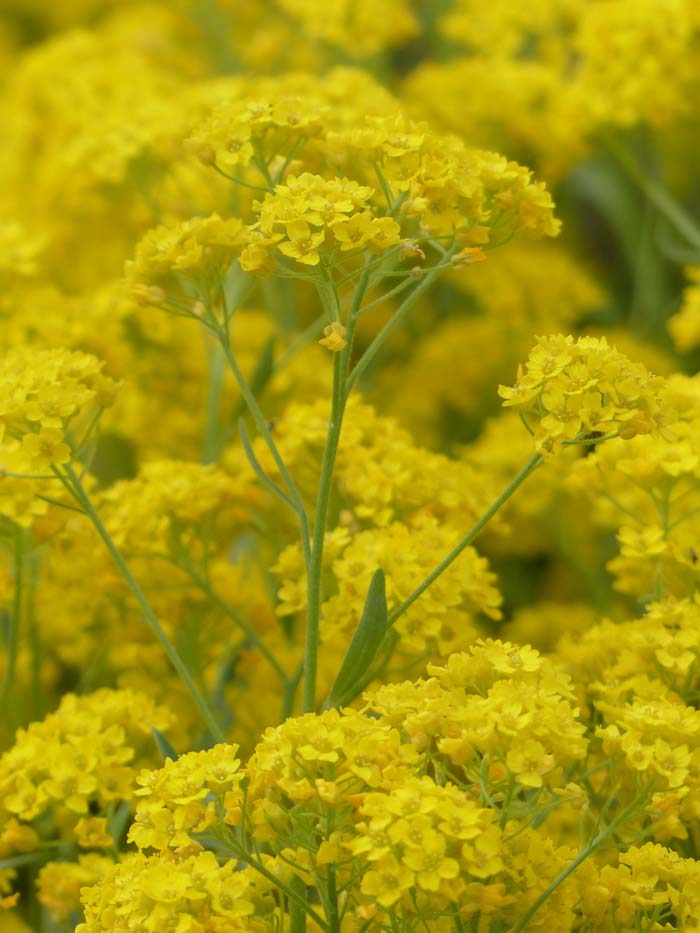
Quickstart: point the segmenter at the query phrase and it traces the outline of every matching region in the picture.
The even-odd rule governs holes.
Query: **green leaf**
[[[370,583],[362,615],[324,706],[328,707],[341,706],[350,702],[357,694],[359,685],[365,680],[368,669],[374,660],[388,630],[388,616],[385,587],[385,574],[380,568],[374,574]]]
[[[259,395],[267,385],[274,369],[275,336],[272,336],[268,338],[263,347],[255,369],[250,379],[250,388],[254,395]]]
[[[13,620],[11,613],[6,609],[0,610],[0,630],[3,646],[6,650],[10,646],[12,639]]]
[[[166,736],[161,731],[154,727],[151,727],[151,733],[158,748],[164,759],[168,758],[175,761],[180,757],[175,751]]]

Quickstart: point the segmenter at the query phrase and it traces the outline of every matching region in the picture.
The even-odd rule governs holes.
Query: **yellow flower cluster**
[[[180,860],[164,860],[132,854],[106,872],[98,885],[84,888],[85,922],[77,926],[76,933],[100,933],[104,931],[127,933],[139,928],[150,933],[169,930],[187,930],[205,933],[223,933],[228,930],[249,930],[262,931],[273,928],[275,913],[274,888],[251,869],[239,871],[232,860],[220,865],[214,852],[203,852]]]
[[[700,14],[696,0],[449,0],[213,0],[201,3],[5,0],[0,11],[0,665],[0,930],[4,933],[283,933],[529,933],[700,931],[700,455],[698,139],[691,108],[700,88]]]
[[[428,892],[448,908],[450,902],[461,897],[473,879],[488,879],[504,868],[500,858],[501,842],[494,812],[477,806],[469,796],[451,784],[438,785],[428,777],[415,777],[389,792],[372,792],[365,795],[359,814],[362,818],[357,827],[357,836],[348,846],[353,855],[370,864],[362,877],[361,891],[384,908],[392,907],[405,896],[410,901],[410,892]]]
[[[602,437],[618,436],[626,440],[642,434],[659,434],[668,423],[669,416],[662,404],[663,379],[648,372],[642,364],[632,362],[603,338],[582,337],[577,340],[570,336],[555,335],[550,337],[541,337],[529,356],[525,368],[519,370],[517,381],[513,387],[500,386],[499,391],[505,406],[517,408],[526,419],[536,419],[537,423],[531,430],[535,437],[536,448],[542,453],[552,454],[568,442],[590,442]]]
[[[190,219],[170,227],[162,225],[148,232],[137,246],[134,260],[127,262],[125,273],[136,298],[146,303],[159,304],[164,300],[163,287],[179,273],[190,273],[194,270],[204,278],[221,276],[246,241],[241,221],[236,218],[223,219],[215,213],[208,217]]]
[[[81,889],[99,883],[104,875],[112,868],[114,863],[112,858],[94,853],[79,856],[77,862],[49,862],[40,870],[37,883],[39,901],[57,923],[64,923],[81,910]]]
[[[165,461],[157,460],[146,464],[135,479],[117,482],[99,496],[99,502],[113,539],[129,553],[144,555],[167,552],[177,542],[184,548],[193,548],[206,528],[214,542],[224,540],[236,522],[244,520],[255,498],[255,492],[247,480],[228,475],[214,466],[174,460]]]
[[[136,692],[101,689],[86,697],[66,694],[56,712],[18,732],[16,742],[0,759],[1,816],[4,825],[14,817],[27,822],[52,809],[58,825],[74,825],[94,807],[103,810],[112,802],[131,798],[137,772],[135,768],[149,759],[154,751],[151,729],[169,729],[174,719],[166,708],[156,705],[146,697]]]
[[[445,666],[430,667],[431,678],[414,683],[382,686],[369,696],[369,708],[406,732],[412,743],[424,748],[432,746],[454,766],[476,776],[486,767],[493,769],[492,780],[508,782],[508,775],[523,788],[539,788],[560,783],[562,778],[561,764],[584,758],[587,747],[571,681],[529,646],[519,647],[507,642],[479,641],[467,652],[452,654]]]
[[[77,447],[82,435],[70,436],[95,409],[109,406],[113,401],[116,384],[102,373],[103,364],[91,355],[63,350],[18,350],[7,353],[0,361],[0,437],[4,466],[12,472],[38,474],[48,472],[52,464],[68,463],[72,455],[70,443]]]
[[[138,800],[135,817],[127,838],[141,849],[152,848],[163,850],[170,848],[182,853],[194,847],[190,835],[204,832],[216,821],[218,807],[223,807],[228,822],[237,822],[235,816],[242,798],[238,785],[242,777],[239,771],[240,762],[235,756],[236,746],[217,745],[207,751],[187,753],[176,760],[167,759],[164,768],[154,771],[143,771],[136,780],[140,787],[134,792]]]
[[[298,176],[291,175],[260,203],[255,203],[260,218],[251,230],[252,241],[241,254],[241,266],[246,271],[259,271],[269,269],[275,251],[303,265],[316,266],[321,262],[321,247],[326,244],[330,250],[337,249],[341,252],[366,249],[380,253],[400,243],[400,226],[392,217],[376,217],[369,203],[374,190],[346,178],[335,178],[330,180],[305,172]]]
[[[517,9],[504,0],[483,9],[472,0],[458,0],[438,21],[438,30],[458,53],[425,60],[407,74],[404,93],[417,104],[416,109],[445,127],[501,147],[527,151],[528,157],[557,175],[570,168],[595,139],[597,131],[644,122],[659,127],[672,127],[680,136],[687,114],[688,102],[698,79],[696,56],[700,34],[696,6],[689,0],[607,0],[603,3],[569,0],[565,3],[542,0]],[[481,94],[470,93],[478,85]]]
[[[398,45],[415,36],[418,24],[410,3],[405,0],[389,0],[379,17],[371,0],[341,0],[330,8],[321,0],[278,0],[280,8],[297,22],[308,36],[316,40],[335,44],[344,49],[352,49],[355,55],[364,56],[391,46]]]
[[[695,546],[698,532],[697,513],[698,499],[697,482],[700,466],[700,421],[697,416],[698,380],[674,375],[667,382],[664,394],[667,410],[675,412],[670,431],[662,437],[640,436],[624,442],[616,440],[578,463],[570,478],[572,489],[588,494],[594,505],[596,521],[602,526],[616,531],[620,552],[609,560],[608,568],[614,576],[617,590],[647,599],[673,593],[681,597],[694,592],[697,571]]]
[[[216,105],[209,116],[195,128],[187,141],[188,146],[204,165],[215,165],[228,172],[238,168],[247,168],[251,162],[260,155],[261,147],[265,146],[267,155],[291,151],[300,146],[303,141],[317,137],[329,112],[329,107],[318,94],[318,90],[310,96],[284,93],[280,87],[278,94],[267,99],[263,97],[224,101]]]

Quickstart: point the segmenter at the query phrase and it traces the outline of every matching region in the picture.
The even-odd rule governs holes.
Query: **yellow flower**
[[[114,839],[111,834],[107,831],[107,819],[103,817],[90,817],[81,819],[76,823],[75,831],[79,846],[86,848],[109,848],[114,845]]]
[[[22,453],[27,459],[30,473],[44,473],[49,471],[52,465],[60,465],[67,462],[71,459],[71,450],[64,442],[62,432],[53,428],[44,428],[38,433],[29,433],[24,435],[22,442]]]
[[[362,893],[374,899],[383,907],[389,907],[396,903],[406,891],[410,889],[414,882],[414,874],[407,865],[400,864],[393,855],[388,855],[374,863],[372,868],[363,874],[361,888]]]
[[[278,247],[281,253],[306,265],[315,266],[320,262],[320,256],[318,248],[325,238],[325,232],[321,231],[312,234],[309,225],[303,220],[294,220],[287,225],[286,231],[289,239],[280,243]]]
[[[339,322],[335,321],[324,328],[324,336],[318,341],[321,345],[329,349],[333,352],[337,352],[343,349],[348,344],[345,338],[346,332],[346,328]]]

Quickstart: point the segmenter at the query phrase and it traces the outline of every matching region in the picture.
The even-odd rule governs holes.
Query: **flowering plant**
[[[346,0],[141,2],[10,0],[0,17],[1,107],[5,130],[0,175],[0,929],[9,933],[231,933],[236,930],[344,933],[700,930],[700,391],[692,355],[700,344],[700,228],[693,215],[698,133],[688,133],[699,77],[700,16],[691,0],[541,0],[536,4]]]

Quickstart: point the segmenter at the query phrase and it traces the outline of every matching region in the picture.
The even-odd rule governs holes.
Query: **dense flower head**
[[[197,274],[203,276],[220,274],[240,251],[246,239],[241,221],[235,218],[224,220],[216,213],[207,217],[192,218],[172,226],[162,225],[148,232],[137,246],[135,258],[126,264],[126,276],[136,297],[146,302],[158,303],[158,289],[179,273]]]
[[[175,760],[168,759],[163,768],[156,771],[142,771],[137,778],[139,788],[134,792],[138,800],[134,822],[129,831],[129,840],[142,849],[153,848],[161,850],[170,848],[182,852],[198,846],[190,836],[206,831],[217,819],[217,803],[225,810],[229,821],[238,822],[236,816],[242,797],[238,786],[243,776],[239,771],[240,762],[236,757],[237,746],[218,745],[206,751],[188,753]]]
[[[381,786],[403,775],[409,775],[416,758],[416,751],[409,745],[402,745],[399,734],[392,728],[351,710],[338,711],[332,708],[319,716],[311,714],[288,720],[279,727],[267,730],[248,764],[249,783],[248,800],[261,816],[253,818],[263,833],[271,831],[263,827],[271,804],[275,804],[281,819],[284,808],[308,801],[319,800],[331,804],[350,797],[361,790]],[[274,812],[270,812],[270,828],[274,828]]]
[[[241,267],[247,271],[264,270],[276,252],[301,264],[312,267],[320,265],[323,246],[343,252],[366,249],[380,253],[400,243],[400,226],[394,218],[376,216],[370,203],[374,189],[346,178],[327,179],[305,172],[298,176],[291,175],[261,202],[255,204],[260,219],[250,228],[252,241],[241,254]]]
[[[371,691],[366,695],[367,707],[393,726],[406,733],[412,742],[422,748],[432,747],[459,773],[478,774],[482,767],[499,762],[504,768],[502,777],[510,773],[517,784],[526,789],[559,784],[563,778],[559,766],[565,761],[574,761],[585,756],[587,745],[570,681],[532,648],[493,640],[478,641],[468,652],[451,654],[445,665],[429,667],[430,678],[415,683],[389,684]]]
[[[273,95],[235,99],[217,104],[208,118],[195,129],[187,144],[204,163],[215,167],[246,187],[269,189],[263,200],[251,204],[260,217],[252,227],[253,241],[241,257],[244,269],[263,270],[268,253],[278,242],[282,253],[305,265],[317,265],[321,232],[327,244],[334,243],[341,253],[365,247],[379,253],[399,243],[401,229],[418,231],[423,235],[458,235],[462,247],[479,246],[523,230],[553,237],[559,230],[550,193],[526,168],[493,152],[467,148],[461,140],[435,133],[428,124],[411,120],[395,105],[369,109],[340,106],[328,89],[309,88],[303,96],[289,96],[281,88]],[[339,76],[330,74],[331,87]]]
[[[362,56],[370,54],[388,46],[398,45],[413,37],[417,32],[418,24],[410,3],[405,0],[391,0],[380,12],[371,0],[341,0],[330,9],[322,0],[278,0],[280,8],[300,23],[308,35],[323,42],[329,42],[346,49],[351,49],[354,55]]]
[[[187,141],[188,148],[206,165],[215,165],[228,172],[240,168],[247,168],[263,143],[269,153],[279,153],[286,146],[288,151],[296,144],[315,137],[321,132],[322,125],[329,112],[329,104],[319,95],[282,93],[280,88],[280,93],[274,96],[245,97],[221,102],[215,106],[209,116],[196,127]]]
[[[229,475],[214,466],[174,460],[155,460],[145,465],[136,478],[116,483],[100,496],[100,503],[115,541],[132,553],[147,554],[167,551],[178,539],[183,546],[193,545],[205,526],[223,537],[236,521],[245,519],[255,494],[247,480]]]
[[[471,878],[486,879],[502,870],[500,833],[495,823],[495,812],[480,807],[463,792],[451,784],[437,785],[428,777],[416,777],[395,786],[389,792],[377,791],[366,794],[360,807],[356,836],[347,846],[352,853],[368,864],[363,874],[361,891],[384,908],[404,898],[408,904],[418,891],[437,895],[445,903],[458,900]],[[386,884],[391,875],[396,876],[397,884]]]
[[[111,857],[94,853],[79,855],[77,862],[49,862],[41,868],[37,881],[38,898],[43,907],[47,909],[54,920],[59,923],[64,923],[81,910],[81,889],[99,883],[104,875],[112,868],[114,863]]]
[[[550,455],[568,441],[609,436],[617,436],[628,439],[640,434],[660,433],[668,422],[668,414],[664,411],[662,393],[665,380],[648,372],[642,364],[635,363],[607,343],[607,339],[556,335],[539,338],[524,368],[520,368],[517,381],[513,387],[500,386],[499,392],[506,406],[517,408],[526,419],[537,420],[532,428],[537,450]]]
[[[524,167],[496,153],[469,148],[458,138],[437,134],[425,123],[413,121],[398,113],[393,116],[368,116],[358,124],[329,134],[328,144],[342,162],[351,154],[362,161],[368,158],[379,167],[390,189],[406,196],[401,208],[406,215],[418,218],[421,228],[434,235],[457,232],[463,245],[488,243],[492,235],[527,229],[542,235],[556,236],[561,226],[553,215],[554,204],[543,183],[533,182],[531,173]]]
[[[130,798],[137,773],[135,767],[153,754],[152,728],[167,730],[173,722],[172,714],[143,695],[132,691],[117,691],[104,688],[86,697],[66,694],[55,712],[19,731],[15,743],[0,759],[0,781],[3,823],[14,817],[30,822],[50,808],[66,809],[68,820],[75,821],[88,814],[93,803],[102,809],[111,802]]]
[[[1,933],[235,933],[364,933],[574,933],[700,929],[700,438],[699,137],[692,108],[700,90],[700,7],[696,0],[448,0],[219,0],[169,3],[165,0],[4,0],[0,14],[0,857]]]
[[[13,471],[21,473],[46,473],[52,464],[61,464],[70,460],[71,454],[68,433],[73,423],[80,426],[81,418],[90,412],[111,405],[117,385],[102,373],[103,364],[92,355],[69,350],[34,350],[18,349],[9,352],[0,361],[0,442],[4,443],[3,458]],[[81,438],[78,434],[73,441],[76,445]]]
[[[700,901],[698,897],[698,869],[696,860],[681,857],[676,851],[648,842],[640,846],[633,845],[619,856],[619,865],[608,865],[601,868],[592,865],[585,868],[586,880],[581,886],[583,914],[593,922],[601,925],[609,921],[616,925],[637,926],[657,918],[664,920],[679,916],[682,925],[690,930],[697,924],[700,913]]]
[[[210,851],[179,859],[164,861],[157,857],[147,857],[141,854],[130,854],[106,872],[100,883],[84,889],[85,922],[78,925],[78,933],[98,933],[109,930],[115,933],[131,933],[135,928],[154,933],[158,931],[192,930],[221,933],[226,930],[265,930],[271,928],[275,907],[272,885],[250,868],[239,870],[233,860],[219,864],[214,853]]]

